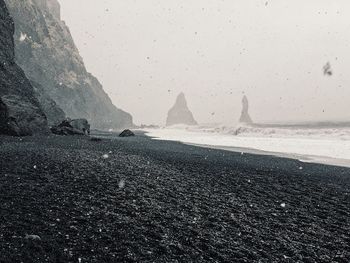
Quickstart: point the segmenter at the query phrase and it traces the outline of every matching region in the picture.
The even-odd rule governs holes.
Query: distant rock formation
[[[180,93],[177,98],[174,106],[169,110],[167,119],[166,124],[166,126],[169,126],[179,124],[191,125],[195,125],[199,124],[197,123],[187,105],[187,102],[184,93]]]
[[[97,79],[87,72],[82,58],[81,58],[68,28],[60,17],[60,6],[58,0],[5,0],[15,23],[15,47],[16,61],[22,68],[34,87],[38,98],[48,118],[50,124],[59,122],[66,116],[72,118],[86,118],[94,128],[103,129],[129,127],[133,126],[131,115],[115,107]]]
[[[44,133],[48,132],[47,119],[38,101],[35,96],[35,92],[31,84],[20,67],[15,63],[14,46],[14,42],[13,35],[15,30],[13,21],[8,11],[4,1],[0,0],[0,134],[4,134],[18,136],[32,135],[38,133]]]
[[[239,121],[241,123],[250,124],[254,123],[253,122],[249,114],[249,103],[247,98],[244,94],[242,101],[242,110],[241,115]]]

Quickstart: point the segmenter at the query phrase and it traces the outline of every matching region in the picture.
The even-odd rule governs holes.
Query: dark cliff
[[[75,45],[69,30],[60,17],[60,6],[57,0],[5,0],[15,23],[15,47],[16,61],[22,68],[34,87],[36,88],[39,100],[43,100],[43,107],[49,119],[50,123],[56,122],[63,116],[57,113],[60,107],[63,110],[68,118],[86,118],[91,123],[93,128],[107,129],[108,128],[120,128],[132,126],[132,119],[131,115],[115,107],[96,78],[87,72],[84,64]],[[51,103],[44,103],[49,98],[51,98],[57,103],[58,107]]]
[[[15,30],[14,27],[14,23],[8,11],[4,1],[0,0],[0,133],[2,134],[22,136],[48,132],[47,119],[35,95],[35,92],[31,84],[20,67],[15,63],[14,42],[13,35]]]

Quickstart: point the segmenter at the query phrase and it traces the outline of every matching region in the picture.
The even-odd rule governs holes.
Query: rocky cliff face
[[[177,98],[175,105],[169,110],[167,119],[166,124],[168,126],[179,124],[193,125],[197,125],[197,123],[194,118],[193,115],[189,109],[187,105],[187,102],[184,93],[180,93]]]
[[[16,61],[23,69],[28,77],[35,87],[42,100],[46,101],[48,97],[53,99],[58,105],[44,103],[43,107],[47,113],[50,122],[56,122],[62,118],[62,113],[57,119],[59,108],[64,111],[67,117],[74,118],[87,118],[94,128],[119,128],[132,126],[132,119],[131,115],[115,107],[97,79],[87,72],[82,59],[79,54],[68,28],[60,17],[60,7],[57,0],[5,0],[14,19],[16,28],[15,37],[15,47]]]
[[[37,133],[48,132],[47,121],[46,117],[41,108],[39,102],[36,97],[34,89],[22,70],[15,62],[13,33],[14,35],[14,24],[12,19],[3,0],[0,0],[0,133],[4,134],[21,136],[26,135],[31,135]]]
[[[252,124],[253,122],[249,114],[249,104],[248,100],[246,96],[244,96],[242,100],[242,110],[239,122],[247,124]]]

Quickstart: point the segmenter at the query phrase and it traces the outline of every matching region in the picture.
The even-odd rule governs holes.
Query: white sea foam
[[[350,166],[350,126],[335,124],[304,124],[302,125],[280,125],[232,126],[209,125],[195,126],[178,126],[156,129],[147,129],[147,134],[155,139],[180,141],[185,143],[236,151],[270,154],[295,158],[309,162],[318,162],[346,166]]]

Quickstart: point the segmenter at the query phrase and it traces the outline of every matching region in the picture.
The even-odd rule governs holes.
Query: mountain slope
[[[57,0],[6,0],[10,12],[14,19],[16,30],[15,34],[16,60],[36,88],[41,91],[40,94],[52,98],[65,113],[67,117],[76,118],[87,118],[94,128],[106,129],[109,128],[119,128],[132,126],[132,119],[131,115],[115,107],[96,78],[87,72],[84,64],[75,45],[72,37],[68,28],[60,18],[60,6]],[[48,114],[50,122],[54,122],[53,116],[57,115],[55,113]]]
[[[3,0],[0,0],[0,134],[15,135],[19,136],[26,135],[31,135],[37,133],[48,132],[47,121],[46,117],[35,95],[35,92],[29,81],[20,67],[15,62],[13,33],[14,35],[14,24],[12,19]]]

